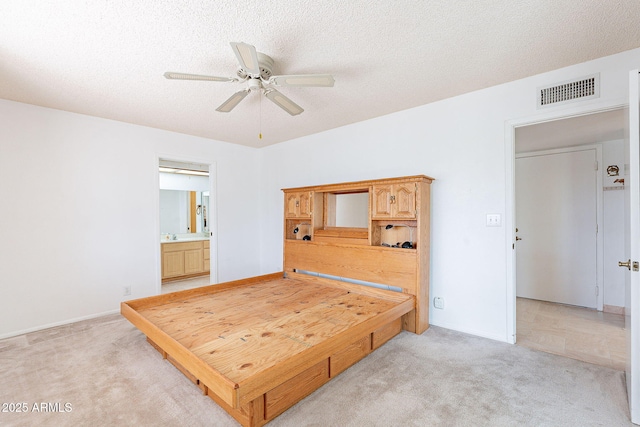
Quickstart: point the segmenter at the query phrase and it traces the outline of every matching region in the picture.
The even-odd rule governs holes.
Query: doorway
[[[158,169],[159,194],[158,199],[159,224],[160,294],[209,285],[215,275],[215,266],[211,242],[213,234],[212,219],[212,193],[213,183],[210,164],[159,158]]]
[[[586,105],[572,108],[572,114],[550,111],[534,117],[510,121],[505,124],[506,172],[506,196],[507,206],[505,218],[505,231],[506,244],[513,250],[507,251],[507,316],[506,341],[512,343],[516,342],[516,231],[515,180],[516,137],[517,133],[517,149],[521,152],[528,152],[570,147],[586,144],[593,144],[603,141],[624,139],[625,113],[626,104],[604,104],[600,106]],[[603,289],[605,296],[607,289]],[[605,262],[607,269],[609,263]]]
[[[506,234],[513,251],[509,252],[511,285],[508,301],[512,304],[513,314],[508,323],[510,342],[515,343],[518,330],[518,342],[537,349],[613,367],[617,369],[623,364],[624,342],[620,337],[622,325],[620,314],[537,301],[517,298],[517,264],[516,227],[519,220],[515,201],[517,156],[516,152],[537,152],[566,150],[570,147],[581,151],[587,145],[597,146],[600,141],[621,141],[624,137],[624,113],[622,108],[613,108],[594,113],[587,112],[582,115],[559,118],[550,117],[534,122],[507,125],[511,132],[507,139],[507,145],[511,150],[508,165],[512,178],[509,192],[514,198],[507,197],[513,202],[513,216],[505,222],[512,229]],[[600,252],[600,267],[597,266],[600,302],[597,307],[601,311],[606,304],[606,297],[612,277],[603,278],[603,264],[608,268],[611,263],[617,260],[618,254]],[[608,327],[616,329],[599,337],[593,333],[593,329],[604,330]],[[534,327],[547,333],[531,338]],[[564,325],[573,325],[577,330],[569,331],[560,329]],[[599,161],[600,177],[607,165]],[[594,349],[606,349],[597,354],[587,354]],[[603,237],[603,226],[599,224],[599,238]],[[616,343],[607,342],[607,337],[615,337]],[[580,323],[588,319],[589,327]],[[602,180],[598,185],[599,190],[603,188]],[[624,296],[622,301],[615,305],[624,305]],[[603,185],[611,185],[606,179]],[[604,159],[609,161],[605,151]],[[602,241],[598,247],[603,248]],[[605,208],[612,207],[608,203]]]
[[[596,258],[589,268],[587,276],[594,278],[590,284],[591,292],[586,302],[521,292],[518,285],[523,273],[518,262],[520,240],[516,243],[515,238],[521,234],[514,231],[519,226],[522,207],[516,208],[517,174],[518,158],[528,157],[523,152],[551,155],[572,152],[587,152],[610,142],[624,139],[624,114],[622,109],[614,108],[594,113],[558,119],[551,117],[535,122],[512,125],[512,158],[509,165],[513,178],[513,217],[511,222],[507,219],[509,245],[513,247],[510,275],[513,279],[513,289],[509,299],[513,305],[512,343],[516,343],[516,330],[518,334],[517,342],[541,350],[620,369],[624,364],[623,318],[621,314],[605,312],[607,291],[615,290],[608,295],[617,294],[622,287],[607,287],[617,279],[607,275],[605,279],[604,272],[612,262],[617,263],[618,253],[604,253],[603,246],[605,231],[602,217],[598,222],[598,253],[594,256],[592,246],[589,250],[589,258]],[[610,184],[602,181],[603,169],[607,168],[608,160],[605,154],[605,162],[598,161],[600,181],[597,185],[601,201],[603,186]],[[535,179],[544,179],[551,174],[548,167],[539,169],[540,175]],[[589,164],[593,151],[583,159],[585,164]],[[551,168],[568,169],[566,165],[551,166]],[[614,305],[624,306],[624,297]],[[606,331],[611,328],[608,332],[599,335],[593,331]],[[535,336],[531,333],[541,331],[546,333]],[[546,289],[552,293],[558,289]],[[547,299],[555,303],[540,301]],[[559,176],[554,179],[568,179]]]

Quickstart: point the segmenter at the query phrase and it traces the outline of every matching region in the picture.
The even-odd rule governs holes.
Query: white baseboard
[[[458,325],[450,324],[445,322],[441,323],[430,322],[430,326],[435,326],[444,328],[483,338],[485,338],[497,341],[504,342],[508,343],[504,336],[494,334],[483,331],[461,327]]]
[[[603,308],[603,312],[617,314],[625,315],[625,307],[616,306],[608,305],[604,305]]]
[[[33,332],[35,332],[47,329],[54,327],[61,326],[85,320],[88,320],[108,315],[113,314],[119,313],[121,311],[118,309],[108,311],[91,315],[69,319],[62,321],[38,326],[22,330],[10,332],[0,335],[0,339],[10,338],[13,337]]]

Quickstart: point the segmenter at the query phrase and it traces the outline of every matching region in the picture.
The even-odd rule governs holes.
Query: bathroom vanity
[[[208,275],[210,270],[210,241],[207,237],[202,239],[176,240],[165,240],[161,242],[162,283],[200,276]]]

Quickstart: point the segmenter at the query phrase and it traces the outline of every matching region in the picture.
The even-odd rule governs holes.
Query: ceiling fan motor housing
[[[248,88],[249,92],[250,91],[258,90],[262,88],[262,84],[260,79],[256,78],[251,78],[247,80]]]
[[[257,52],[259,66],[260,72],[260,78],[265,81],[269,79],[272,75],[273,71],[274,60],[267,55],[260,52]],[[241,67],[239,67],[237,73],[238,77],[242,79],[247,79],[249,76],[247,72]]]

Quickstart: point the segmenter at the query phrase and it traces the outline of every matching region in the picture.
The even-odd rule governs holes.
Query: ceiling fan
[[[215,110],[221,112],[231,112],[251,91],[262,91],[267,98],[293,116],[303,113],[304,109],[278,91],[272,86],[307,87],[334,87],[334,78],[328,74],[282,75],[272,76],[274,60],[267,55],[256,51],[254,46],[243,43],[230,42],[231,46],[240,64],[236,77],[221,77],[171,72],[167,72],[163,75],[168,79],[213,81],[220,82],[235,82],[246,83],[246,87],[235,93]]]

